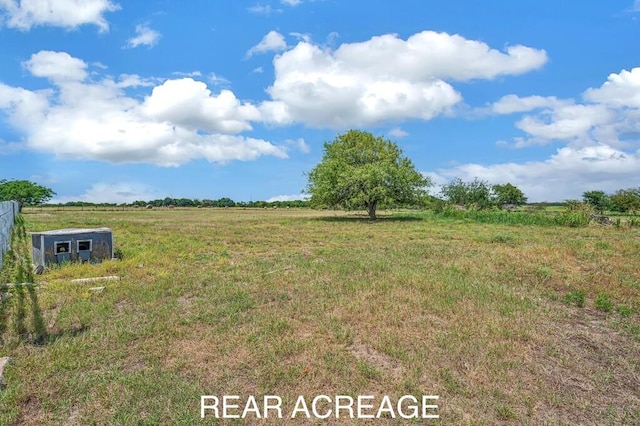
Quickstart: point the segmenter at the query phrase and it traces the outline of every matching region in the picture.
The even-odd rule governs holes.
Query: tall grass
[[[458,210],[454,208],[448,207],[441,210],[407,214],[403,213],[400,215],[428,219],[442,219],[466,221],[476,223],[489,224],[512,225],[553,226],[582,227],[588,225],[589,221],[588,212],[566,210],[558,213],[536,212],[511,212],[503,210]]]

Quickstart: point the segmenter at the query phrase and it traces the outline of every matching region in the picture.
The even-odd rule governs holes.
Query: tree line
[[[202,199],[178,198],[166,197],[166,198],[147,201],[138,200],[131,203],[96,203],[79,201],[75,201],[57,204],[47,204],[47,206],[68,207],[104,207],[108,208],[119,207],[135,207],[142,208],[151,207],[155,208],[184,207],[208,208],[212,207],[219,208],[239,207],[246,208],[266,208],[281,207],[300,208],[309,207],[309,202],[304,200],[278,201],[235,201],[226,197],[218,199]]]
[[[320,163],[307,174],[308,184],[305,192],[311,196],[308,200],[278,201],[235,201],[229,198],[211,199],[167,198],[120,204],[110,203],[68,202],[57,206],[96,207],[249,207],[257,208],[274,207],[307,207],[366,211],[371,219],[375,219],[377,208],[428,208],[439,210],[447,206],[478,210],[497,208],[511,210],[527,203],[527,198],[521,189],[510,183],[492,185],[477,178],[469,183],[457,178],[441,186],[439,194],[434,195],[428,191],[433,184],[430,178],[417,171],[411,160],[403,155],[401,148],[393,142],[364,131],[350,130],[324,145],[324,153]],[[601,213],[610,210],[625,213],[640,211],[640,188],[629,188],[608,194],[603,191],[589,191],[584,193],[582,203]],[[17,200],[21,205],[40,205],[47,202],[55,193],[51,189],[26,181],[12,181],[0,180],[0,200]]]

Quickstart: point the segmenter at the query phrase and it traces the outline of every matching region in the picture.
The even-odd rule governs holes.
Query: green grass
[[[527,226],[521,223],[486,223],[425,213],[383,214],[377,222],[339,212],[223,209],[98,211],[54,211],[40,209],[25,214],[28,231],[87,226],[111,226],[122,259],[94,265],[72,264],[51,268],[41,275],[38,295],[48,333],[47,343],[40,346],[14,341],[0,348],[0,355],[14,358],[6,373],[7,388],[0,393],[0,424],[199,424],[200,395],[278,395],[292,405],[299,394],[311,399],[317,395],[440,395],[438,412],[443,424],[543,424],[640,422],[640,390],[628,381],[640,373],[639,327],[640,283],[639,232],[636,227],[622,233],[610,227]],[[70,279],[118,275],[121,280],[87,284],[71,283]],[[610,315],[602,314],[600,294],[612,303]],[[104,285],[100,294],[88,289]]]

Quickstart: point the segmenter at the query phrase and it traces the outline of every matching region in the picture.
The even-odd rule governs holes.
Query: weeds
[[[586,294],[583,290],[575,290],[565,294],[563,301],[567,304],[576,306],[582,308],[585,306]]]
[[[596,297],[595,301],[595,305],[596,309],[603,311],[607,313],[611,312],[614,308],[614,304],[610,298],[607,294],[601,293]]]
[[[4,255],[4,265],[0,275],[0,280],[6,283],[0,283],[0,343],[5,342],[12,336],[18,341],[28,341],[38,344],[44,343],[47,336],[46,329],[38,299],[34,277],[32,272],[24,219],[22,215],[17,215],[10,239],[10,248]],[[30,310],[31,317],[30,328],[27,322],[27,318]]]

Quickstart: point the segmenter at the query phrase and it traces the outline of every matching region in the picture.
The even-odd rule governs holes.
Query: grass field
[[[309,400],[318,395],[388,395],[393,399],[405,395],[438,395],[438,420],[427,420],[427,424],[640,424],[640,230],[593,225],[585,228],[482,224],[433,216],[385,215],[375,222],[339,211],[218,209],[107,211],[48,211],[44,209],[25,213],[28,231],[75,227],[111,227],[121,259],[97,264],[72,264],[50,269],[40,276],[39,298],[50,339],[43,346],[9,341],[0,350],[0,355],[14,359],[5,374],[8,387],[0,393],[0,424],[163,424],[216,424],[212,416],[200,420],[200,395],[281,396],[286,416],[300,394]],[[333,417],[324,421],[299,418],[255,420],[255,416],[230,424],[345,424],[359,421]],[[70,279],[116,275],[120,280],[71,284]],[[407,419],[371,419],[369,424],[406,423]],[[89,289],[103,285],[102,292]]]

